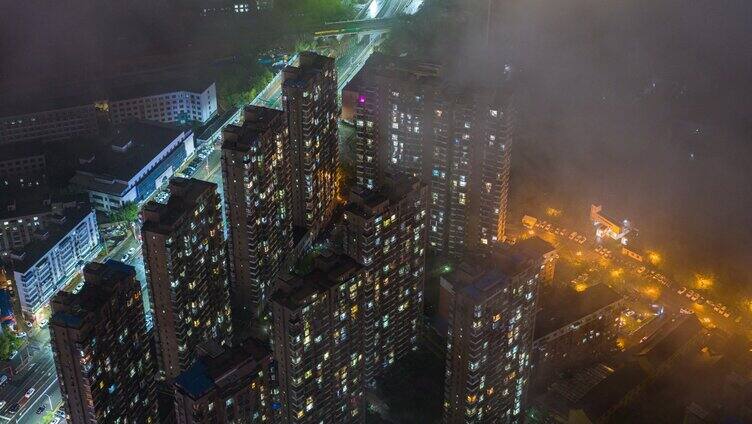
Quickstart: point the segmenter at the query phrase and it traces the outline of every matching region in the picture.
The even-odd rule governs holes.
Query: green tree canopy
[[[111,212],[108,216],[111,222],[133,222],[138,219],[138,215],[140,210],[138,204],[135,202],[127,202],[119,209]]]

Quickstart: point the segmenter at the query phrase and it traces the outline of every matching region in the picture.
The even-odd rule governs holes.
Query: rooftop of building
[[[330,69],[334,69],[334,58],[327,56],[320,55],[315,52],[305,51],[298,54],[298,66],[287,66],[283,71],[284,78],[283,82],[283,86],[288,86],[303,87],[307,85],[308,81],[317,76],[323,71]]]
[[[142,215],[143,221],[142,232],[154,233],[168,235],[183,223],[184,216],[191,213],[196,209],[199,198],[209,193],[216,193],[217,185],[203,180],[182,178],[177,177],[171,179],[169,185],[170,196],[166,204],[152,201],[143,206]]]
[[[447,72],[447,67],[436,61],[417,60],[409,57],[398,57],[377,53],[373,53],[361,69],[351,80],[342,92],[359,91],[372,85],[380,79],[384,79],[413,87],[414,95],[419,95],[423,92],[431,92],[448,100],[455,105],[473,105],[485,103],[489,106],[506,104],[513,90],[513,84],[505,83],[499,83],[506,80],[502,74],[499,78],[487,79],[473,79],[469,80],[456,72]],[[401,96],[407,99],[409,96]]]
[[[556,251],[556,249],[553,245],[538,237],[532,237],[518,241],[515,246],[520,253],[533,257],[542,257]]]
[[[284,117],[284,112],[280,110],[257,106],[249,106],[244,109],[243,113],[244,118],[242,126],[234,125],[228,125],[223,132],[223,140],[222,149],[244,152],[257,143],[259,138],[268,132],[274,122]]]
[[[33,265],[43,257],[89,215],[95,213],[88,203],[80,203],[73,207],[69,207],[47,219],[47,228],[34,236],[34,239],[20,250],[12,252],[13,264],[13,268],[16,272],[23,273],[27,272]]]
[[[149,121],[131,121],[115,127],[109,134],[102,136],[95,144],[85,139],[81,142],[89,146],[85,157],[80,158],[80,162],[84,162],[79,167],[79,171],[91,174],[104,179],[113,179],[121,181],[129,181],[171,143],[187,130],[176,125]]]
[[[417,179],[402,175],[400,176],[389,176],[385,178],[385,184],[377,189],[371,190],[366,188],[358,187],[352,190],[349,201],[345,208],[345,212],[352,213],[364,217],[370,217],[376,214],[383,213],[382,209],[391,204],[397,203],[402,200],[412,191],[418,191],[424,185]]]
[[[204,76],[173,76],[148,77],[119,78],[104,82],[92,82],[82,85],[50,90],[46,88],[39,88],[38,91],[20,93],[13,97],[12,101],[6,102],[0,107],[0,117],[19,116],[34,113],[79,107],[86,108],[93,108],[93,103],[106,100],[113,101],[131,99],[184,91],[195,93],[202,93],[215,82]]]
[[[6,220],[33,215],[43,214],[51,211],[52,197],[49,189],[45,186],[41,186],[36,188],[27,188],[10,192],[0,190],[0,220]]]
[[[298,309],[307,305],[312,295],[316,293],[326,293],[332,288],[346,281],[363,268],[353,260],[345,255],[326,254],[317,256],[314,260],[313,270],[302,276],[294,275],[284,275],[280,277],[279,287],[271,297],[271,301],[292,310]]]
[[[450,284],[456,293],[461,293],[470,298],[480,301],[500,291],[516,276],[527,269],[532,265],[529,258],[516,254],[512,250],[488,254],[466,254],[458,265],[448,274],[441,278]]]
[[[684,316],[678,321],[673,323],[659,336],[650,341],[637,355],[646,359],[651,363],[657,366],[662,364],[666,361],[692,338],[703,331],[703,327],[694,314],[688,316]]]
[[[194,399],[200,398],[215,389],[220,389],[250,375],[255,375],[262,370],[264,362],[271,362],[271,351],[260,341],[253,339],[247,339],[236,346],[226,349],[221,349],[203,356],[196,361],[187,369],[175,378],[174,384],[176,388]]]
[[[579,292],[567,287],[542,291],[539,297],[539,305],[540,309],[536,317],[534,337],[536,339],[543,337],[580,319],[585,317],[621,300],[621,296],[605,284],[596,284],[583,291]]]
[[[639,364],[633,361],[626,364],[616,370],[589,390],[579,401],[575,403],[575,408],[582,409],[589,418],[594,422],[600,417],[604,415],[609,409],[618,403],[631,391],[643,382],[648,376],[647,372],[641,368]]]
[[[438,81],[442,73],[442,66],[438,64],[401,57],[392,56],[376,52],[372,54],[358,73],[352,78],[347,87],[357,87],[364,83],[366,78],[375,76],[396,79],[403,81]]]
[[[109,302],[113,292],[120,283],[130,283],[137,287],[135,268],[126,264],[112,260],[102,263],[94,262],[86,265],[84,269],[84,287],[76,294],[68,292],[59,292],[51,302],[53,312],[50,322],[55,325],[73,328],[79,328],[86,322],[87,316]]]

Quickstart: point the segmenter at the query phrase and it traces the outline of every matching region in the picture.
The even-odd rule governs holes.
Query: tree
[[[126,222],[130,223],[138,219],[139,209],[140,211],[138,204],[135,202],[126,202],[118,209],[113,211],[109,214],[109,218],[111,222]]]
[[[5,333],[1,333],[3,334],[0,334],[0,360],[7,360],[11,352],[11,347],[10,342]]]
[[[16,350],[20,347],[22,343],[21,339],[16,336],[5,329],[0,335],[0,360],[7,360],[12,352]]]
[[[54,412],[51,410],[50,410],[42,417],[41,421],[43,424],[47,424],[52,422],[54,419]]]

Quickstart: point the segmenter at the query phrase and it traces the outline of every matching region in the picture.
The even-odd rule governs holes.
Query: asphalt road
[[[704,325],[708,327],[716,327],[732,334],[741,334],[751,338],[752,332],[748,319],[744,316],[739,324],[733,320],[738,316],[736,312],[731,312],[730,318],[726,318],[714,311],[712,307],[695,303],[683,295],[678,295],[677,290],[685,284],[668,279],[665,285],[648,275],[648,270],[641,274],[635,271],[642,265],[628,258],[615,251],[607,269],[622,269],[625,275],[616,281],[611,279],[603,281],[624,294],[639,298],[646,303],[655,303],[665,306],[668,312],[677,313],[682,309],[693,311]],[[583,254],[583,258],[594,266],[598,267],[596,258],[601,257],[593,251],[597,245],[589,240],[583,246],[563,236],[555,235],[537,228],[535,233],[556,245],[563,259],[574,257],[574,252],[579,251]],[[654,288],[657,292],[655,297],[651,298],[644,293],[649,288]],[[594,235],[583,233],[590,239]]]
[[[55,410],[62,402],[61,394],[57,382],[57,376],[49,340],[49,333],[47,329],[42,329],[32,336],[29,347],[34,351],[28,364],[10,381],[0,389],[0,399],[6,401],[6,405],[0,410],[0,423],[38,423],[42,415],[37,415],[36,410],[41,404],[46,404],[46,411],[50,410],[51,405]],[[10,413],[9,409],[14,403],[21,403],[26,391],[33,387],[36,392],[14,413]]]

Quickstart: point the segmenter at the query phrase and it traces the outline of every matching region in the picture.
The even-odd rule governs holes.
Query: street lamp
[[[50,412],[51,411],[53,410],[53,406],[51,400],[51,398],[48,393],[44,393],[44,396],[46,396],[48,400]]]

